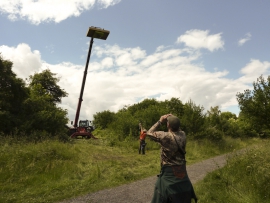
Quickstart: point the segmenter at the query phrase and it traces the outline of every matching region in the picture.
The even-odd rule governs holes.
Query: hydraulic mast
[[[91,54],[92,47],[93,43],[93,37],[91,37],[89,48],[86,64],[83,77],[81,88],[79,99],[76,112],[74,124],[74,127],[78,127],[78,121],[80,113],[81,105],[81,104],[83,100],[83,96],[84,90],[86,79],[88,68],[90,58]]]
[[[91,132],[95,129],[91,126],[89,126],[89,121],[87,120],[80,121],[78,126],[79,117],[81,108],[81,106],[83,99],[84,88],[85,86],[88,69],[91,53],[93,44],[93,40],[94,38],[106,40],[110,32],[110,31],[95,27],[92,26],[88,28],[87,37],[91,37],[88,53],[87,59],[83,76],[83,78],[80,93],[75,118],[74,124],[74,128],[70,129],[72,139],[73,138],[77,138],[75,137],[80,136],[90,138],[95,138]]]

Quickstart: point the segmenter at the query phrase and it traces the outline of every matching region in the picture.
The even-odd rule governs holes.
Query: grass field
[[[40,202],[54,202],[107,188],[114,187],[126,183],[152,176],[159,172],[159,146],[154,142],[147,140],[146,155],[139,155],[138,152],[139,141],[129,137],[122,141],[118,141],[111,135],[107,132],[101,132],[97,131],[95,135],[101,139],[96,140],[90,139],[91,140],[80,139],[65,143],[54,140],[45,140],[41,142],[33,143],[26,142],[23,140],[17,140],[1,137],[2,141],[0,145],[0,150],[1,154],[0,159],[0,202],[11,203]],[[255,140],[244,140],[227,138],[219,142],[211,142],[207,140],[195,141],[189,140],[187,146],[187,163],[190,164],[221,154],[242,148],[250,145]],[[254,142],[260,142],[258,139]]]
[[[200,200],[200,202],[207,203],[213,202],[218,203],[270,203],[270,155],[269,148],[270,140],[264,140],[264,143],[260,144],[248,149],[245,153],[241,155],[237,155],[230,159],[225,167],[208,174],[204,180],[195,185],[195,189],[198,196]]]

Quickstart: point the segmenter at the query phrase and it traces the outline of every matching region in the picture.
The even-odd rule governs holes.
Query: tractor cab
[[[87,120],[80,120],[79,122],[79,126],[77,127],[74,126],[73,130],[72,128],[71,138],[76,138],[81,137],[90,139],[88,138],[94,138],[95,140],[95,138],[92,134],[93,130],[94,132],[94,127],[91,121]]]
[[[79,123],[79,127],[89,127],[89,121],[87,120],[80,120]],[[91,121],[90,120],[90,122],[91,122]]]
[[[94,127],[91,121],[87,120],[80,120],[79,123],[79,127],[86,129],[87,132],[90,132],[94,131]]]

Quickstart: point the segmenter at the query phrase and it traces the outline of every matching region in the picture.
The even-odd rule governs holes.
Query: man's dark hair
[[[177,117],[172,115],[168,117],[167,120],[169,124],[169,126],[171,129],[171,130],[175,132],[179,130],[180,126],[180,119]]]

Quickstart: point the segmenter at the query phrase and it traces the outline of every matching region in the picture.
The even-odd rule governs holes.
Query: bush
[[[270,130],[266,129],[267,130],[263,130],[260,134],[259,132],[259,137],[262,138],[270,138]]]
[[[190,135],[196,139],[204,139],[204,138],[214,141],[218,141],[222,140],[223,136],[223,132],[219,130],[214,127],[210,127],[206,129],[205,130],[195,134],[192,135]]]

